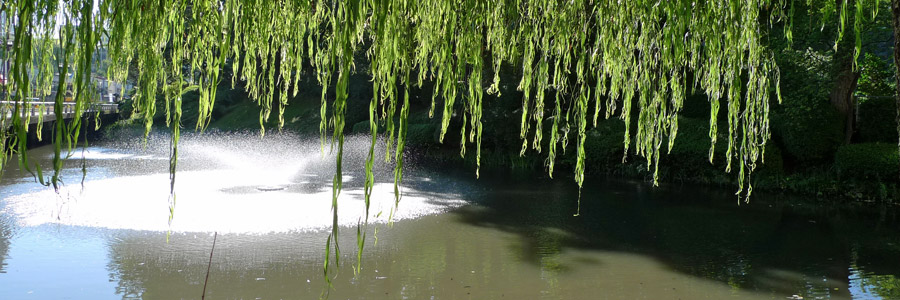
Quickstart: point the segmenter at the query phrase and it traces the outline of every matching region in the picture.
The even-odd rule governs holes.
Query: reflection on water
[[[5,271],[7,264],[5,261],[8,253],[10,244],[10,240],[12,237],[12,230],[13,226],[11,223],[10,217],[5,213],[0,216],[0,273],[6,273]],[[0,203],[0,208],[2,208],[2,203]]]
[[[560,215],[576,210],[573,203],[565,200],[573,193],[564,183],[548,184],[535,188],[538,183],[505,184],[503,190],[495,190],[479,200],[488,209],[465,207],[456,211],[469,224],[515,233],[522,241],[524,261],[547,268],[548,251],[559,249],[579,249],[589,251],[614,251],[641,254],[680,273],[724,283],[736,290],[747,290],[816,299],[872,298],[897,299],[898,286],[891,281],[900,273],[900,239],[896,209],[803,204],[797,199],[778,199],[758,197],[748,205],[734,206],[730,194],[687,188],[664,188],[650,189],[643,185],[618,182],[603,182],[584,191],[590,201],[583,201],[582,211],[590,214],[585,218],[565,218]],[[712,203],[708,199],[722,199]]]
[[[363,218],[361,166],[349,165],[340,205],[342,264],[330,295],[334,299],[358,298],[451,299],[774,299],[900,299],[900,235],[896,209],[803,204],[795,199],[756,197],[749,205],[735,206],[732,194],[693,188],[651,188],[637,182],[597,182],[583,190],[582,217],[573,217],[576,192],[571,181],[516,178],[486,174],[476,182],[469,171],[461,174],[446,170],[407,170],[403,197],[392,228],[383,223],[394,204],[391,182],[378,181],[370,217],[377,225],[370,227],[362,272],[354,277],[355,225]],[[322,265],[330,218],[332,157],[320,154],[318,141],[307,142],[290,136],[269,137],[208,135],[184,137],[177,187],[176,219],[170,228],[167,223],[167,149],[117,143],[90,148],[84,153],[90,169],[82,189],[78,161],[66,164],[67,187],[59,195],[36,186],[29,177],[12,168],[0,182],[0,299],[200,299],[214,231],[219,232],[206,294],[213,299],[316,299],[323,291]],[[362,162],[366,154],[367,141],[350,139],[347,162]],[[378,179],[391,179],[389,165],[379,165]],[[35,149],[33,159],[49,159],[49,149]],[[166,230],[173,230],[167,244]]]
[[[874,299],[878,298],[887,299],[900,299],[900,279],[893,275],[882,275],[866,273],[859,270],[851,269],[851,290],[855,291],[854,295],[857,295],[861,298],[867,298]]]

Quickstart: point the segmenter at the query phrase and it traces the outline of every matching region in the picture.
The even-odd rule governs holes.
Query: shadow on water
[[[569,181],[561,180],[539,182],[529,179],[513,182],[505,175],[479,179],[482,186],[492,186],[471,199],[474,205],[454,211],[464,223],[515,233],[520,241],[510,246],[525,262],[546,267],[546,261],[569,249],[609,251],[637,254],[652,258],[675,271],[728,284],[734,288],[791,295],[799,293],[808,297],[852,297],[900,299],[900,221],[896,207],[852,207],[847,205],[813,204],[796,199],[756,195],[750,203],[737,205],[735,196],[728,192],[692,187],[652,187],[640,182],[605,181],[584,188],[581,201],[581,216],[575,218],[577,191]],[[566,265],[554,265],[557,271],[564,272],[583,264],[603,264],[603,261],[580,261]]]

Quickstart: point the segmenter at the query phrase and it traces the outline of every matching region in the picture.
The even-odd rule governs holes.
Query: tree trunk
[[[842,40],[838,41],[839,46],[835,57],[834,72],[835,84],[830,95],[830,101],[833,107],[844,117],[845,125],[844,143],[849,145],[854,131],[855,115],[855,109],[856,109],[854,93],[856,89],[860,75],[859,71],[854,69],[854,59],[853,57],[855,50],[854,42],[856,33],[853,29],[846,30]],[[851,5],[851,1],[845,0],[837,0],[838,8],[842,5]],[[848,18],[848,21],[851,25],[854,21]]]
[[[892,21],[894,37],[894,48],[893,50],[895,66],[896,92],[896,104],[897,114],[896,119],[898,135],[898,151],[900,151],[900,0],[891,0]],[[897,167],[900,167],[899,163]]]
[[[844,45],[845,49],[849,48],[850,55],[839,56],[836,68],[838,68],[836,75],[835,83],[830,96],[830,100],[833,107],[844,117],[845,125],[844,143],[849,144],[853,135],[856,111],[856,100],[853,94],[856,89],[860,75],[858,71],[853,71],[853,63],[852,52],[854,51],[852,46]]]

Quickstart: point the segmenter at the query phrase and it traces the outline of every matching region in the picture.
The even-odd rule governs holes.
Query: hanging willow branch
[[[301,70],[311,69],[322,88],[320,128],[323,148],[330,131],[330,149],[337,148],[333,193],[333,230],[327,242],[326,279],[339,258],[337,215],[340,190],[346,107],[351,73],[364,72],[371,76],[375,93],[369,107],[372,142],[365,165],[366,217],[361,227],[367,226],[373,178],[375,136],[382,125],[387,135],[386,160],[393,160],[396,201],[400,200],[404,146],[409,110],[409,87],[422,85],[426,79],[435,82],[430,116],[434,115],[436,98],[443,99],[440,137],[442,142],[454,113],[462,117],[460,149],[464,156],[469,143],[474,143],[479,167],[484,93],[498,93],[501,65],[520,67],[522,153],[547,150],[547,167],[552,177],[557,149],[565,149],[571,131],[576,134],[577,159],[574,177],[580,189],[584,182],[586,129],[601,116],[620,118],[625,124],[623,139],[626,156],[630,152],[646,159],[646,167],[656,176],[664,143],[671,149],[678,131],[678,119],[688,88],[700,88],[710,97],[710,163],[720,138],[718,114],[723,105],[727,113],[726,172],[737,169],[738,196],[748,199],[753,189],[748,179],[762,158],[770,136],[768,115],[771,96],[780,98],[778,69],[765,42],[768,27],[784,20],[788,38],[793,5],[790,0],[733,0],[711,1],[675,0],[586,1],[530,0],[277,0],[122,0],[110,1],[78,0],[8,0],[0,4],[3,26],[14,33],[12,51],[3,50],[2,58],[13,62],[5,99],[15,103],[12,115],[0,114],[0,125],[13,131],[0,130],[0,169],[15,151],[24,170],[35,170],[41,183],[58,187],[61,159],[75,147],[86,105],[91,102],[91,75],[98,62],[94,49],[108,51],[106,76],[117,83],[135,78],[134,114],[145,121],[146,134],[150,132],[158,98],[165,102],[166,122],[172,131],[170,221],[175,209],[174,187],[181,122],[182,95],[189,90],[199,89],[199,117],[195,128],[202,130],[208,126],[222,69],[229,63],[233,71],[232,86],[240,81],[260,108],[261,130],[277,104],[279,128],[284,123],[282,112],[290,94],[297,95]],[[56,109],[60,111],[71,71],[77,118],[67,123],[57,114],[53,176],[45,180],[38,165],[29,162],[25,150],[27,123],[18,110],[32,98],[50,95],[53,73],[58,73]],[[863,4],[877,4],[879,0],[807,1],[826,20],[836,14],[839,24],[838,39],[844,32],[852,4],[856,6],[854,30],[859,30]],[[356,53],[365,53],[370,64],[367,70],[356,69]],[[363,250],[366,234],[358,227],[358,251]],[[137,75],[128,73],[136,65]]]

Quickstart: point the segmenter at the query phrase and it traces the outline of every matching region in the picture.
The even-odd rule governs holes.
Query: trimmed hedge
[[[900,156],[898,156],[898,146],[894,144],[880,143],[865,143],[861,144],[855,144],[845,145],[839,148],[835,156],[835,161],[834,166],[841,176],[846,176],[881,179],[888,181],[896,181],[898,176],[898,167],[900,167]]]
[[[844,123],[843,119],[830,105],[827,98],[814,98],[798,97],[791,99],[785,99],[784,104],[777,108],[772,115],[772,127],[773,133],[783,146],[785,154],[789,155],[801,164],[809,164],[819,162],[828,161],[838,147],[842,143]]]
[[[858,119],[857,123],[859,140],[866,143],[879,142],[891,143],[896,141],[898,137],[896,120],[896,103],[894,98],[870,98],[868,99],[861,99],[858,109]]]
[[[598,126],[587,131],[587,136],[585,140],[585,161],[587,173],[606,173],[611,168],[621,165],[624,151],[624,138],[623,134],[625,125],[620,119],[603,119],[598,121]],[[577,151],[573,147],[571,158],[571,164],[574,165],[575,161],[574,155]],[[576,146],[577,142],[573,141],[570,146]]]
[[[407,126],[406,144],[412,146],[421,146],[434,145],[438,144],[439,129],[437,125],[430,123],[425,123],[423,124],[411,124]],[[366,126],[368,129],[368,124]]]

